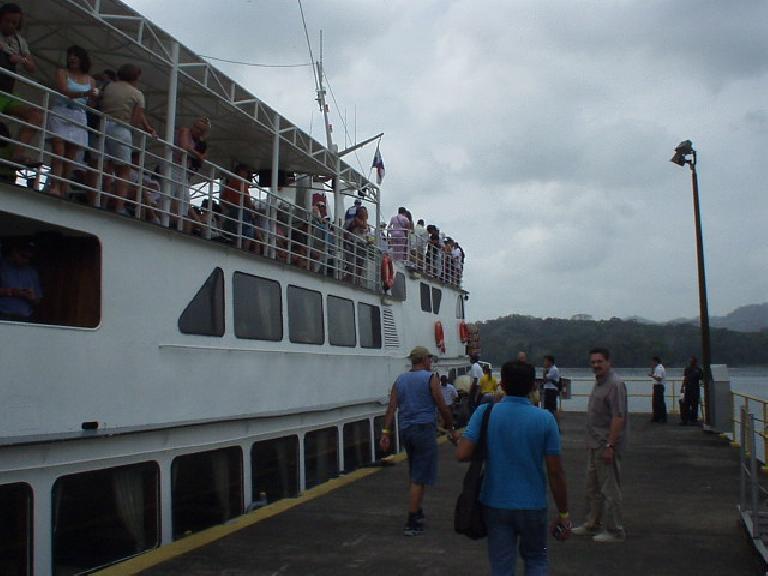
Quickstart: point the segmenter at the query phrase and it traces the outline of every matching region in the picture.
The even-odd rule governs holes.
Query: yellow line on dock
[[[225,524],[219,525],[206,529],[101,570],[93,573],[102,576],[127,576],[137,574],[156,565],[169,560],[216,541],[235,532],[322,496],[378,472],[382,468],[363,468],[338,478],[332,479],[316,487],[307,490],[296,498],[281,500],[238,517]],[[387,463],[401,463],[407,457],[404,452],[386,458]],[[446,437],[441,437],[438,442],[443,443]]]

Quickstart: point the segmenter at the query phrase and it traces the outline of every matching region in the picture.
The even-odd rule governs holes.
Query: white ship
[[[346,164],[337,148],[323,145],[128,6],[115,0],[30,0],[24,3],[23,34],[40,69],[31,77],[15,76],[14,97],[49,118],[61,98],[49,87],[69,45],[79,44],[91,54],[95,71],[135,61],[143,70],[139,87],[147,97],[147,117],[163,136],[159,139],[132,127],[139,183],[124,204],[131,216],[89,206],[89,199],[109,206],[103,117],[97,111],[89,165],[76,156],[67,194],[60,198],[47,193],[58,180],[50,170],[52,149],[42,145],[46,122],[26,148],[18,142],[19,118],[1,113],[12,139],[0,152],[7,183],[0,183],[0,241],[7,259],[10,247],[35,243],[31,265],[39,275],[43,295],[30,317],[0,319],[0,575],[74,575],[115,563],[244,513],[251,507],[298,494],[337,475],[374,462],[387,394],[394,378],[408,366],[407,355],[412,346],[425,343],[438,355],[440,372],[467,367],[467,341],[473,335],[464,323],[466,292],[461,287],[460,263],[421,245],[406,246],[394,262],[381,251],[380,187]],[[173,145],[176,130],[201,116],[212,119],[207,159],[195,174],[183,170],[189,153]],[[247,187],[260,238],[249,237],[246,198],[229,219],[209,207],[222,206],[222,178]],[[371,233],[351,234],[343,229],[343,214],[356,198],[371,211]],[[312,205],[326,192],[334,216],[330,223],[311,218]],[[192,211],[187,213],[171,198],[174,186],[191,190]],[[22,171],[8,159],[22,149],[42,166]],[[259,175],[258,180],[236,178],[234,164],[245,163]],[[159,205],[147,206],[154,192]]]

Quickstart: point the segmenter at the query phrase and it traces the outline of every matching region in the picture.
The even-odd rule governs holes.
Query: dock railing
[[[740,492],[739,511],[745,527],[755,546],[764,558],[768,557],[768,550],[765,545],[768,540],[768,491],[760,484],[761,470],[757,456],[757,439],[764,436],[764,423],[758,425],[754,414],[750,413],[747,405],[742,405],[739,411],[738,432],[739,446],[740,476]]]
[[[733,441],[755,457],[758,461],[762,460],[762,470],[768,470],[768,442],[766,442],[766,434],[768,419],[768,400],[763,399],[746,393],[732,391],[734,411],[733,422]],[[749,421],[751,433],[745,436],[742,435],[742,428],[745,421],[745,414]],[[745,440],[749,445],[744,445]]]
[[[652,412],[653,384],[650,378],[622,378],[627,387],[627,393],[630,412]],[[579,405],[578,400],[584,401],[588,399],[594,380],[590,378],[571,378],[571,391],[569,399],[562,402],[561,406],[568,411],[569,405]],[[680,389],[682,384],[682,378],[668,378],[664,397],[667,404],[668,414],[679,414]],[[699,413],[702,414],[704,403],[704,395],[700,393],[699,398]],[[645,407],[641,404],[643,399],[647,399],[648,403]],[[579,410],[582,408],[573,408]]]
[[[189,152],[172,143],[109,117],[98,110],[75,101],[24,76],[0,68],[0,75],[11,76],[17,85],[12,94],[0,90],[0,97],[10,98],[17,110],[22,107],[27,110],[26,117],[7,108],[0,115],[0,180],[38,192],[63,194],[64,200],[77,200],[92,207],[112,210],[126,217],[143,221],[232,246],[253,254],[377,292],[381,291],[381,251],[375,244],[375,230],[349,232],[329,219],[318,217],[311,206],[299,206],[274,193],[271,187],[261,186],[225,167],[209,161],[189,162]],[[56,154],[50,145],[58,136],[50,131],[49,118],[58,118],[87,135],[88,144],[79,148],[73,158]],[[130,132],[131,142],[119,142],[129,149],[132,157],[129,164],[109,153],[118,141],[107,134],[109,123]],[[82,110],[91,120],[84,122],[62,116],[62,106],[70,110]],[[248,160],[231,158],[230,163]]]

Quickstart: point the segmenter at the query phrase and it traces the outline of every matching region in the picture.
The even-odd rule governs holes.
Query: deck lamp
[[[675,152],[670,161],[680,166],[688,165],[691,169],[694,213],[697,253],[701,337],[702,341],[702,367],[704,374],[704,412],[705,426],[713,426],[713,398],[710,393],[711,383],[711,357],[710,332],[705,273],[702,230],[699,203],[698,184],[696,167],[697,161],[697,155],[690,140],[684,140],[675,148]]]

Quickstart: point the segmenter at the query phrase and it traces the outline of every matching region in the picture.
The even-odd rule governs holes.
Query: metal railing
[[[766,442],[768,417],[768,400],[763,399],[746,393],[732,391],[734,411],[733,420],[733,435],[734,443],[739,444],[750,453],[756,455],[761,454],[763,467],[768,466],[768,442]],[[744,414],[748,416],[753,434],[747,435],[748,446],[744,447],[741,433],[741,429],[745,421]]]
[[[403,261],[408,269],[422,274],[441,283],[461,289],[462,285],[464,261],[462,257],[449,252],[428,241],[428,236],[416,234],[412,231],[403,229],[397,230],[390,229],[386,230],[385,240],[386,248],[396,261]]]
[[[647,411],[650,413],[652,410],[651,401],[653,397],[652,387],[653,383],[647,378],[622,378],[627,387],[627,394],[628,400],[648,398],[649,402]],[[668,402],[667,409],[669,414],[679,414],[680,388],[683,382],[683,378],[668,378],[664,398]],[[594,379],[580,378],[571,378],[573,388],[570,395],[570,399],[587,399],[590,395],[589,390],[594,383]],[[704,395],[700,393],[699,398],[699,410],[702,414],[705,401]],[[587,389],[581,392],[576,390],[577,387]],[[647,391],[639,391],[638,388],[643,388]],[[630,407],[630,411],[637,412]]]
[[[759,436],[764,437],[764,423],[758,427],[763,431],[758,431],[754,414],[749,413],[747,406],[741,406],[739,413],[739,434],[735,437],[739,439],[740,485],[740,491],[739,510],[746,529],[756,547],[760,552],[764,559],[768,558],[767,550],[765,544],[768,539],[768,491],[760,484],[760,477],[761,469],[757,458],[756,441]]]
[[[4,124],[6,135],[0,134],[0,172],[5,171],[5,180],[41,192],[64,191],[65,200],[83,200],[92,206],[114,211],[124,216],[167,227],[239,248],[250,253],[377,292],[381,290],[381,253],[371,226],[362,233],[352,233],[302,206],[298,206],[230,170],[208,161],[201,161],[196,169],[189,165],[189,151],[134,127],[108,117],[98,110],[78,103],[23,76],[0,69],[0,74],[11,75],[25,94],[0,92],[20,107],[28,109],[38,119],[23,118],[17,113],[0,113],[0,123]],[[80,147],[73,159],[57,154],[46,144],[59,137],[50,131],[50,120],[57,117],[88,134],[88,145]],[[107,134],[107,125],[120,126],[131,134],[131,162],[127,164],[109,152],[116,141]],[[62,116],[62,106],[69,109],[82,109],[90,118],[91,125]],[[23,141],[13,133],[26,132],[34,136]],[[13,159],[18,155],[26,156],[28,163]]]

